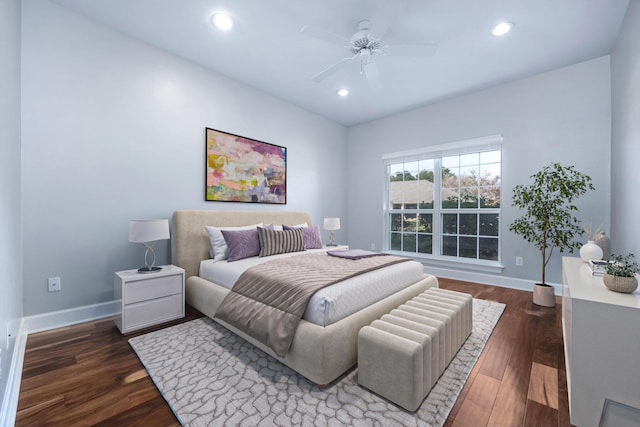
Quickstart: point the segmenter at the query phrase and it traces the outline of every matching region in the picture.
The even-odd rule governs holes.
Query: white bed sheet
[[[423,265],[416,261],[407,261],[363,274],[321,289],[312,296],[302,318],[320,326],[326,326],[338,321],[422,279],[423,275]],[[304,253],[323,252],[328,249],[316,249],[303,252],[283,254],[267,257],[253,257],[231,262],[226,261],[202,260],[200,266],[200,277],[231,289],[244,270],[252,266],[278,258],[285,258],[299,255]]]

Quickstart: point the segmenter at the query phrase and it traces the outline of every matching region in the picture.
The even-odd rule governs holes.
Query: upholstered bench
[[[359,331],[358,342],[358,380],[359,384],[410,411],[416,411],[422,402],[472,331],[472,295],[436,288],[431,288],[403,304]]]

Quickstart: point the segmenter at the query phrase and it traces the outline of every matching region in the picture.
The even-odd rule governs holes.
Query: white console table
[[[598,427],[606,398],[636,408],[640,408],[640,289],[631,294],[622,294],[608,290],[600,277],[593,277],[588,267],[580,258],[563,257],[562,320],[571,423],[579,427]]]

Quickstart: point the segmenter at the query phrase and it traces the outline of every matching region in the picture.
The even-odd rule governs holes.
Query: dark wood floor
[[[110,318],[30,335],[27,341],[16,426],[74,425],[173,426],[180,425],[127,342],[136,333],[122,337]],[[531,293],[492,286],[440,279],[440,287],[469,293],[478,298],[506,303],[507,306],[444,426],[534,426],[538,427],[569,426],[568,402],[561,328],[561,309],[537,307],[531,303]],[[177,323],[200,317],[200,313],[188,306],[186,317]],[[153,328],[138,333],[150,332]]]

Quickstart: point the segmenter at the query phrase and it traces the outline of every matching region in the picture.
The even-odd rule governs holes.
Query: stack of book
[[[592,275],[597,276],[603,276],[606,272],[606,266],[608,263],[608,261],[602,260],[589,260],[588,265]]]

